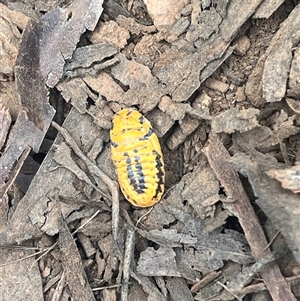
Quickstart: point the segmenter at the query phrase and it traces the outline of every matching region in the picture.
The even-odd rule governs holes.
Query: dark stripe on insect
[[[131,160],[129,157],[127,151],[126,153],[125,151],[124,156],[128,157],[126,159],[126,163],[127,175],[130,181],[130,183],[133,187],[134,186],[136,185],[136,181],[134,175],[134,173],[132,169]]]
[[[149,130],[146,135],[145,135],[141,138],[139,138],[140,141],[144,141],[149,139],[150,137],[154,132],[152,128],[149,128]]]
[[[111,145],[115,148],[117,148],[119,145],[116,143],[112,141],[111,140]]]
[[[138,188],[138,189],[143,191],[143,193],[146,188],[145,183],[145,176],[143,172],[143,168],[141,163],[139,163],[140,158],[141,157],[136,155],[135,157],[134,155],[135,166],[137,170],[136,172],[137,176],[137,179],[139,183]]]
[[[144,117],[142,116],[141,115],[138,119],[139,123],[142,124],[144,123]]]
[[[126,128],[128,129],[122,129],[121,133],[124,135],[125,133],[129,131],[129,132],[133,129],[129,128]]]
[[[159,195],[157,194],[162,192],[162,188],[161,188],[164,184],[164,172],[162,168],[163,166],[162,162],[162,158],[161,156],[157,151],[153,150],[152,153],[156,156],[155,160],[156,162],[157,174],[156,174],[158,179],[157,188],[154,197],[155,198]]]
[[[126,165],[127,175],[129,179],[130,183],[130,184],[138,194],[141,194],[145,192],[144,189],[146,189],[145,185],[141,182],[141,178],[144,179],[144,175],[142,171],[142,167],[140,163],[138,163],[138,161],[140,158],[139,156],[135,156],[134,159],[135,163],[136,162],[135,166],[137,170],[138,171],[133,171],[132,165],[133,163],[127,152],[126,153],[125,151],[124,156],[128,158],[126,158]]]

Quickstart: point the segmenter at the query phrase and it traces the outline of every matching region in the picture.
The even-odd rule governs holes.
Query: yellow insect
[[[122,191],[127,200],[136,207],[148,207],[153,205],[160,200],[164,191],[165,176],[164,165],[161,149],[158,138],[154,132],[150,123],[146,118],[137,111],[132,109],[123,109],[115,114],[113,121],[113,127],[110,132],[111,146],[111,157],[115,167],[119,183]]]

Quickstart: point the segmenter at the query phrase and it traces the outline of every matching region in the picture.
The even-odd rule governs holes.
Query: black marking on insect
[[[111,145],[115,148],[117,148],[119,145],[116,143],[112,141],[111,140]]]
[[[144,141],[149,139],[150,137],[154,132],[152,128],[149,128],[148,133],[141,138],[139,138],[140,141]]]
[[[159,180],[157,184],[157,187],[154,198],[155,197],[157,197],[158,193],[162,192],[162,185],[164,185],[163,176],[164,178],[164,173],[163,168],[162,170],[163,165],[161,161],[161,155],[155,150],[152,151],[152,152],[156,157],[155,162],[156,160],[157,176]]]
[[[126,157],[126,163],[127,175],[130,181],[130,184],[138,194],[142,194],[145,193],[146,186],[145,185],[145,177],[143,171],[143,169],[141,163],[139,163],[140,157],[138,156],[134,156],[134,160],[135,164],[134,165],[137,170],[135,172],[133,169],[132,165],[132,161],[127,152],[125,152],[124,155]],[[138,184],[137,182],[138,179]]]
[[[144,123],[144,117],[142,116],[141,115],[138,119],[139,123],[142,124]]]

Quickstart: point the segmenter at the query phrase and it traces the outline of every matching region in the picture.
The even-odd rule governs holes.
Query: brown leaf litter
[[[3,300],[146,300],[244,300],[295,300],[300,297],[299,286],[300,243],[299,238],[299,164],[300,160],[299,117],[299,6],[292,1],[272,0],[271,4],[261,0],[241,4],[237,1],[155,1],[74,0],[69,2],[39,1],[5,2],[0,5],[0,64],[0,122],[0,279]],[[149,119],[161,142],[166,168],[166,192],[161,201],[151,208],[140,209],[132,207],[119,192],[110,156],[109,135],[114,114],[122,108],[135,107]]]

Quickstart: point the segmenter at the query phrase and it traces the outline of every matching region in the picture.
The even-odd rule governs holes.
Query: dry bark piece
[[[54,7],[59,5],[59,0],[52,0],[45,2],[42,0],[37,0],[35,3],[35,9],[40,12],[47,12],[54,8]]]
[[[258,127],[260,128],[255,128],[242,134],[240,133],[234,133],[233,138],[238,145],[248,148],[248,145],[251,145],[251,147],[261,149],[267,149],[272,146],[276,145],[280,143],[285,139],[289,137],[298,133],[300,129],[293,125],[293,117],[289,117],[286,121],[280,122],[275,126],[273,130],[268,127],[264,126]]]
[[[76,175],[76,177],[83,181],[84,181],[92,187],[97,190],[100,190],[93,183],[86,174],[74,161],[71,156],[71,150],[65,142],[63,142],[59,145],[58,145],[53,155],[53,160],[57,162],[60,166],[65,168],[75,175]]]
[[[49,235],[54,235],[58,233],[58,221],[60,210],[58,202],[55,200],[45,196],[39,199],[39,203],[34,205],[30,210],[29,215],[30,220],[26,221],[27,225],[25,226],[31,227],[30,223],[38,227],[38,229],[44,232]],[[34,233],[30,233],[30,235],[37,235]],[[13,234],[19,234],[18,232]],[[76,207],[79,209],[79,206]]]
[[[107,98],[107,100],[112,99],[114,91],[116,100],[123,94],[122,89],[107,75],[104,72],[95,77],[87,75],[83,78],[74,78],[68,81],[60,83],[57,86],[58,90],[60,90],[65,100],[70,103],[82,114],[86,113],[91,116],[100,127],[106,129],[111,129],[112,126],[111,121],[113,116],[113,112],[110,109],[105,103],[104,99],[96,95],[95,91]],[[87,104],[89,103],[89,99],[93,100],[95,104],[88,106]],[[105,141],[109,138],[107,137],[102,137]]]
[[[234,109],[229,109],[221,113],[213,118],[212,123],[212,132],[217,133],[225,132],[230,134],[236,131],[243,133],[251,130],[260,126],[257,120],[257,116],[258,116],[260,111],[257,109],[251,108],[243,110],[239,110],[236,108],[232,108]]]
[[[166,144],[170,150],[174,150],[177,146],[185,141],[187,136],[191,134],[196,130],[200,123],[200,120],[197,119],[192,117],[187,114],[186,114],[179,125],[174,131],[172,134],[172,136],[168,139]]]
[[[54,115],[54,110],[50,105],[48,101],[47,91],[40,67],[40,55],[43,49],[40,49],[40,43],[42,28],[40,24],[32,21],[30,21],[27,26],[23,34],[15,69],[16,78],[18,87],[18,91],[22,106],[22,107],[26,112],[29,119],[38,129],[45,132],[48,128],[51,121]],[[38,147],[35,147],[35,151],[38,152]]]
[[[288,78],[288,74],[292,58],[291,52],[291,48],[293,48],[293,45],[287,36],[286,40],[282,40],[283,44],[280,44],[277,49],[272,51],[267,58],[264,66],[264,70],[262,80],[263,95],[267,102],[274,102],[281,101],[284,96],[286,92],[286,87]],[[294,30],[289,27],[289,35],[291,30],[293,33],[295,30],[299,31],[300,27],[300,22],[298,22],[298,26],[294,25],[295,26]],[[300,35],[298,35],[298,40],[296,44],[300,41]]]
[[[288,87],[287,94],[292,97],[297,98],[300,96],[300,89],[299,87],[300,77],[299,73],[300,69],[300,48],[297,48],[294,52],[294,53],[291,64],[290,69],[288,81]]]
[[[246,285],[250,283],[255,275],[264,267],[271,262],[275,260],[275,258],[273,254],[269,254],[264,258],[252,265],[248,267],[243,268],[243,270],[227,283],[227,286],[231,292],[236,293],[240,292]]]
[[[223,295],[224,289],[223,291],[223,287],[219,284],[221,283],[225,285],[229,279],[230,280],[233,277],[238,273],[239,273],[241,269],[240,265],[236,264],[237,263],[228,262],[223,268],[218,278],[214,281],[211,280],[207,285],[203,285],[203,286],[194,298],[199,301],[206,300],[234,300],[234,296],[226,291],[224,291],[228,294]]]
[[[95,44],[81,47],[76,49],[73,53],[72,58],[70,62],[66,63],[64,67],[64,71],[68,77],[68,72],[73,71],[78,68],[88,68],[93,65],[97,65],[101,64],[101,62],[109,57],[111,57],[117,53],[117,50],[112,46],[107,43],[98,43],[100,44]],[[96,66],[93,67],[96,69]]]
[[[226,12],[226,16],[222,22],[221,26],[220,27],[220,32],[223,39],[227,42],[229,42],[244,23],[255,11],[262,1],[263,0],[256,0],[254,1],[248,2],[247,5],[242,5],[241,6],[239,2],[234,2],[228,1],[228,6]]]
[[[157,108],[156,107],[153,111],[149,112],[150,113],[146,115],[147,118],[150,122],[153,127],[155,132],[158,136],[159,137],[163,137],[172,126],[173,126],[174,122],[174,121],[170,115],[169,115]]]
[[[206,275],[192,286],[191,288],[191,292],[194,293],[198,292],[201,289],[211,282],[218,278],[222,275],[222,272],[220,271],[217,272],[215,271],[212,272]]]
[[[102,258],[105,259],[105,266],[103,275],[103,279],[109,283],[113,280],[112,279],[114,271],[114,265],[112,259],[112,252],[111,252],[113,248],[113,239],[111,234],[109,234],[107,235],[98,241],[98,245],[100,250],[102,254]]]
[[[283,189],[277,181],[269,177],[265,172],[266,171],[271,169],[272,165],[277,168],[276,163],[272,157],[266,155],[264,156],[258,156],[251,155],[252,158],[242,153],[237,153],[230,160],[235,169],[239,170],[242,174],[248,177],[256,197],[257,197],[256,202],[265,213],[287,239],[289,246],[298,262],[300,262],[300,238],[298,234],[299,210],[299,201],[298,196],[287,190]],[[284,205],[281,201],[284,200]]]
[[[161,97],[165,94],[163,86],[151,73],[150,69],[144,65],[140,64],[133,60],[129,60],[121,53],[116,56],[120,62],[119,64],[115,65],[111,68],[111,73],[114,78],[119,81],[125,86],[129,86],[129,88],[123,95],[123,97],[120,103],[127,107],[138,105],[141,111],[145,113],[154,109],[154,108],[160,100]]]
[[[89,237],[85,236],[82,232],[78,232],[77,236],[78,236],[79,241],[81,244],[83,248],[87,258],[89,258],[96,253],[97,250],[93,247],[92,243]]]
[[[206,87],[217,91],[223,94],[227,92],[229,88],[229,86],[228,84],[216,79],[212,78],[208,78],[204,83],[204,87],[205,85]]]
[[[184,279],[176,277],[172,278],[168,277],[166,280],[166,285],[172,299],[172,300],[177,301],[183,301],[181,300],[190,301],[194,301],[194,299],[191,292],[188,287],[187,284]]]
[[[180,221],[183,226],[178,228],[178,233],[172,233],[176,242],[181,244],[184,243],[193,247],[192,249],[188,248],[183,248],[178,245],[176,246],[176,258],[171,256],[173,250],[166,242],[155,240],[155,242],[161,245],[161,249],[156,251],[147,248],[139,264],[138,272],[143,275],[160,276],[172,276],[178,272],[182,277],[186,277],[195,281],[200,272],[206,273],[210,271],[223,267],[223,260],[229,260],[245,264],[249,263],[254,260],[247,250],[243,236],[234,231],[228,232],[222,234],[215,231],[208,233],[204,222],[198,219],[195,219],[190,215],[169,205],[165,205],[159,209],[174,216],[176,220]],[[150,270],[149,267],[157,265],[160,261],[160,269],[154,268]],[[165,266],[161,263],[169,261],[169,265]],[[151,235],[146,237],[151,240]],[[193,238],[198,238],[195,243]],[[183,241],[179,241],[182,237]]]
[[[144,33],[153,33],[157,30],[154,25],[150,26],[147,26],[139,23],[133,18],[126,17],[122,15],[118,15],[116,18],[116,22],[122,27],[129,31],[131,33],[136,35],[140,35]]]
[[[43,290],[41,276],[35,257],[32,256],[34,252],[26,249],[26,245],[23,250],[18,250],[0,249],[0,265],[4,265],[0,267],[1,295],[1,301],[18,300],[27,300],[38,301],[43,300]]]
[[[180,277],[181,275],[177,267],[176,260],[176,254],[173,249],[162,247],[157,250],[149,246],[145,251],[141,252],[139,262],[138,260],[137,272],[142,275],[147,276],[175,276]]]
[[[148,296],[148,294],[144,292],[141,286],[132,278],[130,282],[131,282],[129,289],[128,300],[147,300]]]
[[[8,187],[5,183],[10,178],[14,178],[10,174],[15,173],[12,170],[14,164],[22,154],[24,149],[31,147],[37,152],[44,136],[54,115],[54,110],[49,104],[44,80],[51,73],[51,69],[54,65],[58,68],[58,72],[51,82],[53,86],[58,82],[66,59],[71,57],[76,45],[79,40],[81,34],[86,28],[92,30],[96,24],[102,11],[98,3],[86,0],[86,3],[76,1],[69,8],[72,12],[70,20],[68,24],[72,27],[72,32],[74,36],[73,43],[65,44],[60,48],[56,42],[53,42],[53,35],[61,34],[66,35],[65,30],[70,28],[68,26],[57,29],[53,24],[49,25],[50,20],[56,22],[68,16],[69,11],[56,9],[50,13],[45,15],[42,23],[29,22],[24,32],[17,61],[15,70],[21,102],[27,113],[21,112],[18,117],[19,121],[16,123],[8,141],[8,147],[1,158],[0,169],[6,171],[2,173],[1,184],[1,195],[6,191]],[[89,13],[89,9],[93,10],[93,18],[86,22],[83,12]],[[17,149],[14,150],[9,146],[13,142]],[[14,137],[14,135],[19,135],[22,131],[22,138]],[[22,123],[22,127],[18,129],[18,125]],[[74,13],[79,9],[80,13]],[[77,14],[81,15],[77,19]],[[25,120],[29,117],[29,121]]]
[[[121,5],[115,1],[111,0],[110,0],[103,2],[103,6],[106,14],[112,18],[110,19],[115,19],[120,15],[127,17],[131,16],[130,15],[130,13]]]
[[[11,124],[11,116],[8,109],[1,105],[1,102],[0,105],[0,122],[1,126],[0,131],[0,150],[1,150],[6,140],[7,135]]]
[[[151,280],[144,276],[139,275],[131,271],[131,277],[137,281],[142,287],[144,291],[145,292],[149,295],[148,297],[148,301],[167,301],[167,299],[159,290],[153,283]]]
[[[184,6],[188,4],[189,1],[185,0],[180,0],[175,3],[171,0],[164,1],[152,0],[145,0],[144,3],[146,4],[148,12],[152,19],[154,24],[158,30],[162,30],[166,29],[172,25],[175,21],[177,19],[180,17],[180,12]]]
[[[225,190],[228,197],[233,199],[236,201],[227,206],[232,206],[231,210],[236,214],[243,229],[247,240],[250,246],[253,255],[257,261],[270,254],[270,250],[266,249],[267,243],[264,233],[260,225],[257,217],[244,190],[237,172],[230,166],[229,160],[233,163],[232,159],[227,151],[216,135],[213,135],[210,139],[209,143],[204,150],[210,164],[211,165]],[[265,283],[268,288],[273,300],[279,301],[283,299],[294,301],[296,300],[291,292],[276,263],[272,262],[263,269],[261,271],[261,275]],[[260,186],[265,193],[264,197],[268,198],[273,189],[269,187],[265,191],[265,185],[261,185],[264,181],[262,175],[255,174],[253,178],[248,180],[257,182],[259,188]],[[237,161],[242,165],[240,171],[243,172],[243,168],[245,165],[245,158],[240,158],[243,160]],[[258,164],[249,163],[248,168],[253,168],[252,165],[258,168]],[[272,201],[276,197],[278,197],[278,191],[276,196],[272,196]],[[255,191],[254,183],[252,183],[253,188]],[[259,203],[260,206],[264,201]]]
[[[184,180],[185,186],[181,193],[184,200],[188,200],[188,201],[196,211],[198,216],[203,219],[207,216],[207,206],[204,205],[208,198],[218,195],[220,189],[219,182],[215,176],[212,170],[208,165],[204,167],[200,166],[193,171],[193,172],[188,174],[184,176],[182,180]]]
[[[299,179],[300,169],[300,162],[296,162],[295,166],[289,168],[283,169],[271,169],[265,172],[272,178],[275,179],[280,182],[283,188],[290,190],[295,193],[300,193],[300,183]]]
[[[119,50],[124,48],[124,47],[127,43],[127,41],[130,37],[129,31],[119,26],[117,22],[113,21],[109,21],[104,23],[100,23],[98,27],[91,33],[90,38],[90,39],[93,44],[102,43],[104,42],[109,44],[113,46],[117,49]]]
[[[22,108],[17,96],[16,85],[15,81],[0,81],[1,97],[1,104],[6,107],[9,111],[13,120],[15,121],[17,119],[18,115]]]
[[[187,267],[192,267],[192,269],[198,270],[206,273],[212,270],[215,270],[223,266],[223,260],[230,260],[244,264],[248,264],[253,261],[253,257],[250,254],[245,241],[244,236],[234,231],[228,231],[220,234],[218,230],[208,233],[204,222],[199,219],[193,219],[191,215],[185,213],[181,210],[167,205],[166,211],[174,215],[178,221],[181,221],[184,225],[180,232],[183,233],[188,233],[193,236],[197,237],[197,242],[194,244],[195,252],[191,250],[179,250],[180,263]],[[218,250],[217,252],[213,250]]]
[[[268,1],[262,1],[262,2],[254,13],[253,18],[263,18],[268,19],[279,7],[284,1],[285,0],[272,0]]]
[[[116,290],[106,289],[104,289],[103,292],[103,301],[117,301],[117,294]]]
[[[154,128],[157,128],[158,134],[159,136],[163,136],[173,125],[175,121],[179,121],[179,126],[176,128],[168,139],[166,143],[169,149],[173,150],[175,149],[186,140],[188,136],[198,128],[201,119],[210,119],[209,107],[210,105],[210,99],[205,94],[201,94],[200,96],[196,98],[192,105],[185,103],[175,103],[171,98],[167,96],[163,96],[158,106],[162,110],[153,110],[150,115],[149,120],[153,122]],[[163,114],[161,111],[165,112],[167,114]],[[151,116],[153,112],[155,116]]]
[[[191,26],[194,30],[187,31],[186,38],[188,41],[195,42],[195,45],[200,48],[203,41],[208,40],[211,36],[219,31],[219,27],[222,22],[222,17],[220,11],[214,7],[210,7],[210,9],[201,11],[199,10],[200,4],[197,8],[197,1],[193,1],[193,10],[191,18]]]
[[[234,168],[238,170],[246,176],[248,177],[257,198],[256,202],[265,213],[273,222],[276,226],[287,239],[290,249],[292,250],[297,261],[300,262],[300,238],[298,234],[298,221],[299,211],[298,213],[299,203],[298,196],[289,191],[283,189],[277,181],[270,178],[265,172],[274,166],[277,167],[274,159],[267,156],[260,158],[251,156],[257,160],[255,161],[245,154],[237,153],[230,161]],[[285,203],[281,203],[283,199]]]
[[[179,128],[176,128],[168,140],[167,144],[170,149],[174,149],[178,147],[198,126],[201,119],[210,119],[209,106],[209,99],[203,94],[196,98],[192,105],[185,103],[177,103],[173,101],[169,96],[163,96],[158,106],[162,112],[168,113],[166,117],[163,113],[158,120],[161,121],[162,125],[158,130],[159,132],[166,133],[176,121],[179,121]],[[152,119],[154,124],[157,123],[150,115],[149,120]]]
[[[44,137],[46,131],[44,132],[38,129],[29,121],[27,116],[25,112],[21,111],[16,122],[11,131],[7,140],[6,146],[0,159],[0,169],[1,173],[0,182],[0,196],[2,196],[8,189],[17,175],[20,169],[30,150],[30,147],[37,151]]]
[[[191,235],[186,234],[178,233],[176,229],[165,229],[159,230],[155,229],[150,231],[149,232],[152,237],[156,236],[155,237],[156,239],[158,238],[163,240],[163,239],[176,242],[177,247],[180,243],[187,244],[191,244],[196,243],[197,239],[196,238],[191,236]]]
[[[64,65],[66,60],[71,60],[74,51],[82,33],[88,30],[93,31],[103,11],[102,5],[102,1],[92,0],[85,0],[83,1],[74,1],[66,8],[61,8],[57,7],[45,14],[42,19],[43,33],[40,46],[43,50],[40,55],[41,63],[40,67],[42,73],[42,77],[46,79],[46,84],[50,87],[54,87],[59,81],[62,78]],[[63,39],[66,35],[69,39]],[[58,39],[59,43],[53,41]]]
[[[114,240],[116,244],[116,251],[120,257],[121,252],[118,245],[119,240],[118,239],[119,215],[119,188],[116,182],[114,181],[94,163],[86,157],[86,156],[78,146],[72,137],[67,130],[61,127],[53,121],[52,123],[53,127],[58,130],[63,137],[74,152],[80,159],[85,165],[88,171],[90,172],[98,186],[102,185],[103,182],[109,190],[111,196],[110,200],[112,205],[112,232]],[[92,192],[91,190],[88,190],[88,194]]]
[[[1,68],[0,74],[1,72],[1,77],[10,77],[10,79],[13,75],[13,69],[14,65],[17,55],[18,51],[18,47],[20,36],[15,36],[12,28],[13,24],[9,24],[3,17],[4,17],[1,13],[0,18],[0,28],[1,26],[0,43],[1,56],[0,60]],[[0,11],[4,4],[0,4]]]
[[[228,57],[233,53],[234,47],[228,47],[225,51],[222,56],[208,63],[200,73],[200,81],[201,83],[215,72]]]
[[[1,54],[0,59],[1,70],[0,71],[0,78],[12,80],[14,73],[14,67],[16,59],[18,54],[19,42],[21,38],[21,34],[19,30],[20,28],[23,32],[27,24],[30,19],[25,15],[19,12],[10,9],[6,6],[0,2],[0,26],[1,30],[0,35],[0,50]]]
[[[120,86],[111,76],[104,72],[101,72],[95,76],[90,76],[88,75],[84,76],[83,81],[90,87],[95,91],[96,91],[100,94],[110,103],[114,101],[120,103],[123,97],[124,93],[123,89]],[[110,122],[112,119],[113,115],[110,116]]]
[[[160,35],[164,35],[166,41],[170,43],[172,43],[178,40],[179,36],[186,32],[190,24],[190,21],[188,17],[183,17],[178,20],[165,32],[163,31],[158,34]]]
[[[8,7],[1,3],[0,4],[0,16],[2,17],[4,16],[8,23],[9,22],[12,26],[14,35],[20,37],[20,32],[18,29],[18,27],[22,29],[23,30],[25,29],[30,18],[22,13],[9,9]]]
[[[133,52],[136,56],[136,61],[143,64],[151,69],[153,69],[154,64],[153,62],[155,59],[158,53],[158,44],[154,35],[144,35],[140,40],[135,46]]]
[[[87,185],[68,170],[59,167],[53,160],[53,148],[48,153],[25,195],[18,205],[12,217],[8,222],[7,227],[0,228],[0,244],[6,244],[18,242],[41,236],[38,225],[53,235],[58,232],[57,215],[56,198],[64,201],[60,205],[63,212],[67,215],[80,209],[83,204],[98,204],[98,206],[104,205],[103,202],[99,202],[101,195],[96,191],[92,194],[93,188],[89,185]],[[88,153],[97,137],[101,136],[101,131],[95,128],[92,120],[88,116],[79,114],[74,108],[66,119],[64,124],[76,141],[82,148],[85,153]],[[105,171],[113,176],[113,169],[111,165],[104,164],[110,155],[106,148],[98,158],[97,164],[108,169]],[[73,215],[76,221],[86,215],[83,209],[77,213],[77,216]],[[105,184],[98,183],[98,188],[107,192]],[[61,137],[58,137],[54,144],[59,144],[63,141]],[[21,137],[25,139],[26,135],[24,133]],[[78,135],[79,128],[81,135]],[[48,176],[51,171],[51,177]]]
[[[162,83],[166,85],[165,90],[166,94],[172,95],[172,99],[176,102],[181,102],[185,101],[199,88],[200,84],[199,74],[207,65],[209,63],[222,57],[228,46],[222,39],[216,39],[214,42],[202,48],[196,53],[189,54],[172,62],[159,70],[156,75]],[[211,74],[207,74],[208,77]]]
[[[264,55],[261,56],[256,66],[249,77],[246,86],[246,93],[250,101],[257,106],[261,106],[266,102],[273,102],[280,101],[284,96],[286,92],[286,87],[290,65],[292,60],[292,49],[298,45],[300,38],[300,32],[299,28],[300,24],[299,16],[300,6],[298,5],[292,10],[287,19],[283,22],[273,38],[269,46]],[[265,99],[261,99],[263,95]]]
[[[80,231],[81,232],[85,235],[93,238],[98,241],[103,241],[103,237],[106,237],[111,231],[111,217],[109,213],[107,212],[100,212],[93,220],[93,222],[91,223],[86,224]],[[104,245],[102,250],[102,244],[99,244],[100,250],[105,254],[103,254],[106,259],[107,254],[108,256],[110,246],[111,244],[109,239],[107,242],[107,246]],[[83,218],[79,216],[79,218],[77,215],[76,219],[82,218],[80,225],[83,225],[86,221],[91,215],[92,214],[90,214]],[[109,238],[105,238],[104,241],[105,241]]]
[[[60,248],[62,255],[62,261],[64,273],[66,278],[66,282],[70,290],[72,297],[77,300],[91,300],[96,300],[94,296],[90,286],[82,264],[81,258],[71,233],[70,232],[65,222],[60,216],[59,229],[59,236]]]

